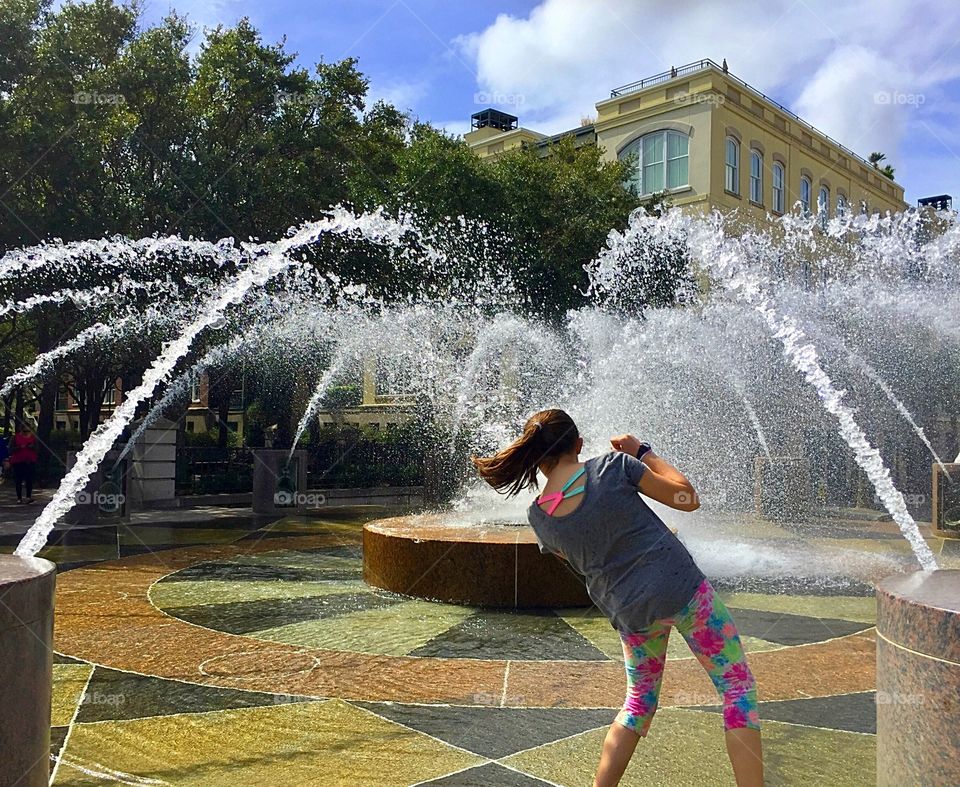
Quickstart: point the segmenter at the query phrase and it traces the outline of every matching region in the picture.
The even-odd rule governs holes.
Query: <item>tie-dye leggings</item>
[[[749,668],[736,627],[726,607],[709,582],[704,580],[688,604],[673,617],[656,621],[641,633],[621,634],[627,677],[627,694],[624,706],[616,720],[641,736],[646,735],[657,706],[671,627],[676,626],[692,651],[708,673],[723,703],[723,721],[725,730],[745,727],[759,729],[755,680]]]

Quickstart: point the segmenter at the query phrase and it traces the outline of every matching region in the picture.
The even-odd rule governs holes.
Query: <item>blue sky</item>
[[[657,0],[392,0],[283,0],[279,2],[146,0],[145,22],[157,21],[173,6],[202,28],[248,16],[270,42],[286,37],[288,50],[299,52],[302,65],[354,56],[371,82],[371,93],[457,134],[468,130],[470,114],[491,102],[519,116],[523,125],[548,134],[576,126],[613,87],[703,57],[728,60],[731,71],[865,157],[873,150],[884,150],[910,200],[930,194],[960,194],[960,4],[943,0],[742,0],[714,0],[700,3]]]

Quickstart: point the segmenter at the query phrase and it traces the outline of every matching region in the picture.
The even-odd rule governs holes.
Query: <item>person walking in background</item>
[[[15,482],[18,502],[29,504],[33,502],[32,492],[36,467],[38,461],[37,444],[37,439],[26,423],[22,421],[18,424],[17,431],[11,439],[9,449],[9,462]],[[24,500],[24,490],[27,494]]]

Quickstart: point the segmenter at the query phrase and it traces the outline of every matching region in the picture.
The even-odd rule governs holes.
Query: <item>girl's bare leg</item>
[[[763,787],[764,780],[762,756],[761,735],[760,730],[749,728],[729,729],[725,735],[727,751],[733,768],[738,787]]]
[[[614,787],[618,785],[632,756],[640,738],[633,730],[615,721],[611,726],[604,741],[600,763],[594,779],[594,787]]]

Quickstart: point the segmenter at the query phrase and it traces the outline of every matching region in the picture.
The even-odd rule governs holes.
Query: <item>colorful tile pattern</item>
[[[52,747],[55,785],[111,783],[161,784],[421,785],[522,787],[590,784],[603,736],[622,699],[624,682],[618,636],[595,611],[566,609],[507,614],[408,599],[368,588],[360,579],[359,523],[382,512],[340,511],[321,520],[229,521],[150,523],[140,546],[126,545],[119,560],[89,563],[91,543],[62,547],[64,564],[85,566],[59,575]],[[795,587],[768,582],[742,585],[724,595],[741,630],[759,686],[769,784],[873,784],[875,780],[873,595],[856,584],[804,594],[771,592]],[[712,687],[678,636],[669,650],[660,710],[628,771],[623,785],[702,785],[706,761],[716,785],[732,784]],[[838,548],[863,539],[882,552],[883,522],[846,523]],[[759,520],[746,528],[768,538],[796,539],[798,534]]]

